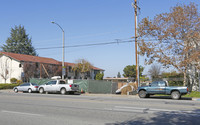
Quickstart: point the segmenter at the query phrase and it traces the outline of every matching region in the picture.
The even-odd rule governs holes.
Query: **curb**
[[[8,93],[13,92],[14,92],[13,89],[1,89],[0,92],[10,92]]]
[[[200,101],[200,98],[192,98],[193,101]]]

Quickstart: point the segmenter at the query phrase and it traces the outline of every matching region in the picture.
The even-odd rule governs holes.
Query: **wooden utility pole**
[[[136,84],[138,88],[138,57],[137,52],[138,54],[137,49],[137,0],[135,0],[134,5],[133,5],[135,9],[135,52],[136,66]]]

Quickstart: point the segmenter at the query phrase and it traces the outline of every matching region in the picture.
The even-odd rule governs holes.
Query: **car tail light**
[[[34,86],[34,88],[38,88],[38,86]]]
[[[187,93],[188,91],[188,86],[187,88]]]
[[[69,85],[69,87],[72,87],[72,85]]]

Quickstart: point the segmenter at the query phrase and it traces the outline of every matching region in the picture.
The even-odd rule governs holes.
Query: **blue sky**
[[[10,30],[16,25],[23,25],[29,35],[32,39],[32,43],[36,50],[39,56],[53,58],[62,62],[62,48],[56,49],[39,49],[37,48],[62,47],[62,33],[58,26],[52,24],[51,21],[57,22],[65,31],[65,46],[70,46],[84,44],[90,44],[110,42],[116,41],[116,39],[127,40],[134,36],[134,9],[130,4],[135,0],[0,0],[0,46],[4,44],[7,39],[10,35]],[[135,48],[134,43],[119,43],[121,44],[116,44],[100,46],[69,48],[65,48],[65,61],[74,63],[77,60],[82,58],[86,59],[95,66],[100,68],[105,69],[105,77],[115,77],[119,71],[122,75],[124,66],[135,64]],[[147,17],[153,18],[156,15],[165,12],[169,12],[170,8],[179,3],[189,4],[189,2],[193,2],[199,5],[200,0],[138,0],[138,5],[141,9],[139,15],[139,22],[142,18]],[[145,67],[144,75],[148,72],[149,66],[144,65],[144,57],[140,57],[140,65]]]

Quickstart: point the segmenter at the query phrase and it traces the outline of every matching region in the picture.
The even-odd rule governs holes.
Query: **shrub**
[[[97,73],[95,79],[96,80],[103,80],[104,74],[102,73]]]
[[[17,80],[16,83],[18,84],[22,84],[23,83],[22,80]]]
[[[17,79],[15,78],[11,78],[10,81],[12,83],[17,83]]]
[[[19,84],[0,84],[0,89],[12,89],[16,86],[21,85]]]

